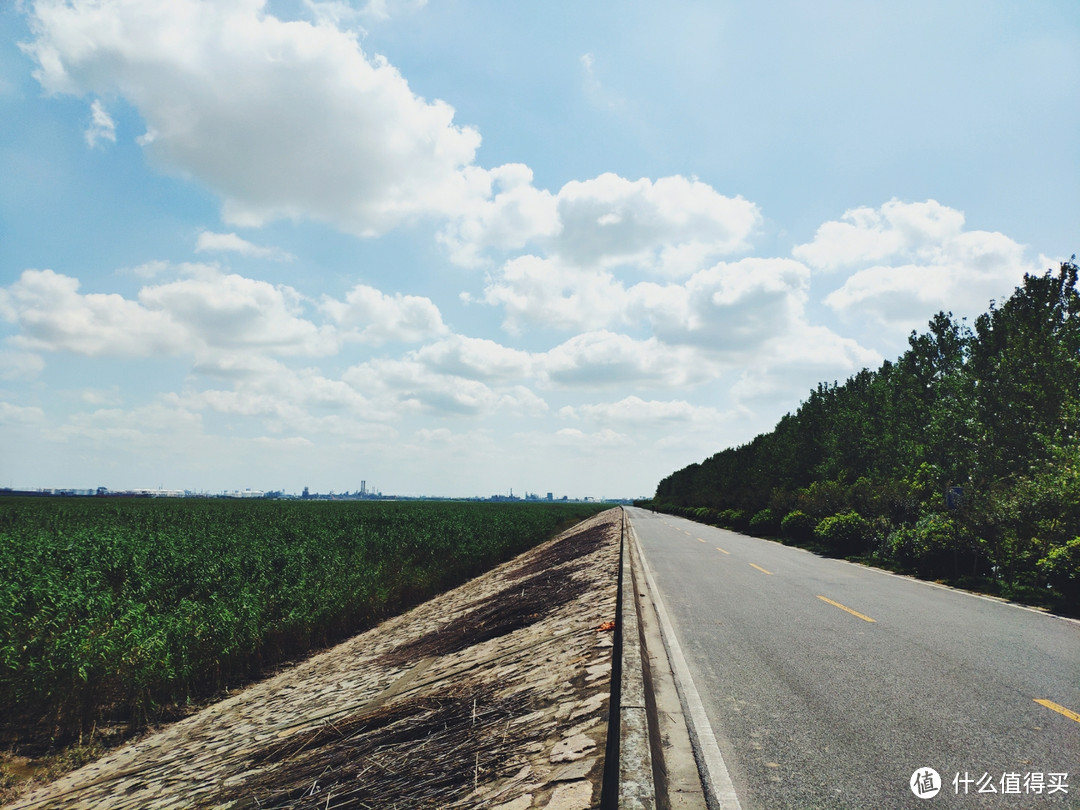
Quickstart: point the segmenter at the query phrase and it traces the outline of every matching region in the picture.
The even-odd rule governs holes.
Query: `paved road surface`
[[[889,807],[1034,808],[1080,807],[1080,700],[1080,623],[836,560],[821,558],[805,551],[633,507],[627,510],[703,703],[743,808]],[[908,785],[914,772],[931,766],[941,775],[942,789],[933,799],[919,799]],[[1052,784],[1068,784],[1068,792],[1053,790]]]

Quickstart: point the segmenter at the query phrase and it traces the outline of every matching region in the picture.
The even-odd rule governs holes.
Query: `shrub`
[[[889,552],[895,561],[905,568],[913,568],[923,577],[943,576],[956,572],[959,551],[961,545],[959,528],[951,518],[937,514],[928,514],[919,519],[914,526],[898,529],[889,536],[888,543]]]
[[[857,553],[865,550],[871,535],[871,525],[860,515],[853,510],[848,512],[827,517],[818,524],[814,531],[815,538],[827,546],[831,552],[842,555]]]
[[[748,526],[744,511],[739,509],[727,509],[720,512],[718,519],[719,524],[723,527],[740,531],[745,530]]]
[[[816,521],[804,512],[800,510],[793,510],[786,515],[781,522],[781,530],[784,536],[796,542],[806,542],[813,537]]]
[[[1045,557],[1036,562],[1038,569],[1047,579],[1050,585],[1061,593],[1066,603],[1066,610],[1073,613],[1080,612],[1080,536],[1062,545],[1053,547]]]
[[[749,523],[749,528],[752,533],[757,534],[773,534],[776,529],[776,520],[772,509],[765,508],[754,514]]]

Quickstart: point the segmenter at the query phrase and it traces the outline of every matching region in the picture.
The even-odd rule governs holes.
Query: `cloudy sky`
[[[651,494],[664,474],[769,429],[820,381],[840,380],[904,351],[907,334],[942,309],[973,316],[1012,291],[1025,272],[1042,272],[1080,249],[1080,5],[1073,0],[861,2],[506,2],[502,0],[21,0],[0,10],[0,486],[355,490],[362,480],[386,493],[464,496],[507,492],[629,497]]]

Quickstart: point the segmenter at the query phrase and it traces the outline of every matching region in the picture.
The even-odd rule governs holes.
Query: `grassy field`
[[[0,497],[0,701],[8,718],[3,733],[9,746],[31,732],[55,745],[80,738],[99,723],[123,721],[135,725],[152,718],[164,706],[174,706],[257,676],[263,669],[339,639],[486,570],[603,508],[596,504],[424,502],[332,502]]]

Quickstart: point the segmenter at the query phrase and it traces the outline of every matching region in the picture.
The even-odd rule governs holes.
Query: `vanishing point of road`
[[[627,511],[742,808],[1035,808],[1080,807],[1080,623],[1009,604],[642,509]],[[908,783],[930,767],[940,775],[940,791],[932,798],[920,798]]]

